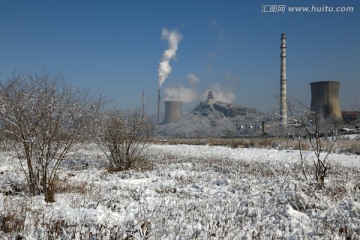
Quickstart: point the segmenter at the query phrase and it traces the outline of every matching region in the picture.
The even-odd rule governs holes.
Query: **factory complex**
[[[352,111],[345,111],[341,112],[340,107],[340,99],[339,95],[340,83],[339,81],[331,80],[327,81],[310,82],[311,98],[311,105],[309,110],[326,119],[330,118],[337,121],[344,121],[344,123],[350,123],[356,121],[360,116],[360,112],[356,110]],[[288,125],[288,115],[287,111],[288,107],[287,104],[288,104],[286,88],[287,81],[286,74],[286,36],[283,32],[280,39],[281,40],[280,49],[280,98],[279,107],[280,105],[278,123],[281,127],[286,128]],[[160,120],[160,107],[161,103],[160,90],[159,86],[158,93],[158,105],[157,122],[160,124],[169,124],[181,120],[182,116],[182,102],[173,100],[171,101],[165,101],[165,112],[163,121]],[[211,90],[209,91],[205,102],[210,103],[217,102]]]

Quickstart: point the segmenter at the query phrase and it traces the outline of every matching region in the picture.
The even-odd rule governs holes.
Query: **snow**
[[[342,138],[347,139],[355,140],[360,139],[360,135],[358,134],[349,134],[345,135],[342,135]]]
[[[13,239],[19,235],[31,239],[53,238],[58,239],[143,239],[285,239],[344,239],[348,237],[355,239],[360,237],[360,160],[358,155],[332,154],[328,158],[331,165],[330,175],[326,179],[325,188],[321,189],[312,178],[311,171],[313,155],[311,151],[303,153],[306,160],[309,180],[305,180],[300,169],[299,151],[292,150],[240,148],[200,145],[150,145],[147,149],[147,158],[154,163],[154,169],[146,171],[128,171],[111,173],[106,170],[107,162],[96,145],[89,144],[81,147],[69,155],[69,159],[64,161],[59,172],[59,183],[69,188],[56,194],[56,203],[45,203],[42,196],[30,197],[26,192],[25,179],[15,154],[10,152],[0,152],[0,238]],[[5,221],[3,217],[12,214],[23,220],[24,224],[19,230],[5,231],[1,227]],[[5,194],[11,190],[12,194]]]

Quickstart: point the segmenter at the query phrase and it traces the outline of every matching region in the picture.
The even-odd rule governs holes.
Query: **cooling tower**
[[[329,117],[335,120],[342,120],[342,118],[339,101],[339,87],[340,83],[336,81],[321,81],[315,82],[310,83],[311,87],[311,110],[325,118]]]
[[[165,101],[165,111],[164,124],[166,124],[174,122],[181,118],[181,106],[182,102],[178,101]]]

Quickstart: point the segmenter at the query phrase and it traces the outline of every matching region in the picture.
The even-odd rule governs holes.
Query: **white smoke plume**
[[[167,88],[166,87],[164,91],[165,93],[165,101],[180,101],[184,103],[185,104],[193,102],[197,100],[198,98],[198,94],[196,90],[191,88],[187,88],[182,86],[178,87],[170,88],[172,87]]]
[[[168,29],[164,28],[162,30],[162,40],[167,40],[168,42],[168,49],[164,51],[161,62],[159,63],[158,74],[159,88],[161,87],[165,80],[171,72],[172,69],[170,65],[170,60],[174,59],[176,56],[176,52],[178,48],[178,45],[181,40],[183,36],[176,30],[170,31]]]
[[[187,76],[187,79],[190,84],[193,85],[197,83],[199,83],[200,80],[198,76],[193,73],[189,73]]]
[[[208,91],[212,91],[214,96],[215,100],[223,102],[230,103],[234,102],[234,101],[236,97],[234,93],[230,90],[230,88],[222,86],[220,83],[216,83],[216,84],[211,85],[206,92],[202,95],[203,99],[207,99],[206,98],[208,94]]]

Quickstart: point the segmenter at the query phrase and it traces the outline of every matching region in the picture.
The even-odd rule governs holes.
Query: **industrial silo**
[[[165,111],[164,124],[166,124],[174,122],[181,118],[181,106],[182,102],[180,101],[165,101]]]
[[[339,87],[340,83],[336,81],[320,81],[318,82],[314,82],[310,83],[311,87],[311,110],[325,118],[329,117],[335,120],[342,120],[342,117],[340,108],[339,97]]]

